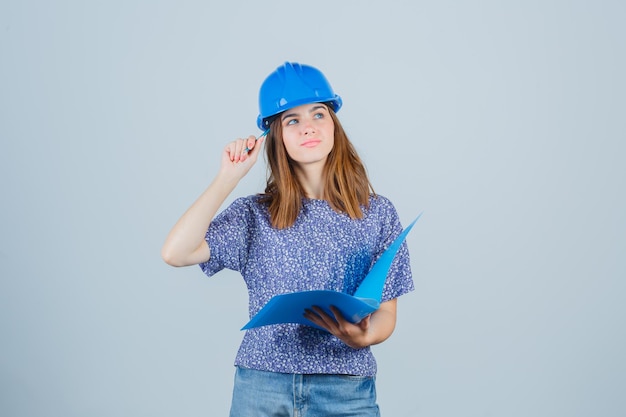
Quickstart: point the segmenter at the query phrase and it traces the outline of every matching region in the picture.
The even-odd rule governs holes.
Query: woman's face
[[[283,142],[287,152],[294,161],[301,165],[313,164],[320,163],[324,164],[328,155],[334,147],[334,124],[326,105],[322,103],[310,103],[293,108],[286,111],[280,116],[282,129]]]

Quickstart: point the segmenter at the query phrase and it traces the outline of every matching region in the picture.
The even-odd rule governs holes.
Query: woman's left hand
[[[330,308],[333,314],[332,317],[319,307],[314,306],[310,309],[306,309],[304,315],[308,320],[325,329],[351,347],[357,349],[369,346],[367,339],[370,326],[370,319],[371,315],[367,316],[358,323],[352,323],[344,318],[340,311],[336,307],[332,306]]]
[[[346,319],[336,307],[332,306],[330,307],[332,315],[328,314],[318,306],[314,306],[309,309],[305,309],[304,317],[313,323],[325,329],[332,334],[354,349],[358,349],[379,343],[387,339],[392,333],[395,327],[396,319],[397,299],[392,299],[381,304],[378,310],[363,319],[357,323],[352,323]]]

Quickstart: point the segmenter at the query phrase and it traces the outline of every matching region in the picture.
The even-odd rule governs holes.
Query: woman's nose
[[[302,123],[303,133],[306,134],[312,133],[316,130],[315,129],[312,122],[310,121],[306,121]]]

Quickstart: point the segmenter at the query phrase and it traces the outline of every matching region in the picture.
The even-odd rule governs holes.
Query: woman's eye
[[[320,112],[321,113],[317,113],[313,116],[315,117],[313,118],[320,119],[324,117],[324,114]]]
[[[292,120],[288,120],[286,124],[287,125],[292,125],[297,123],[297,120],[295,119],[290,119]]]

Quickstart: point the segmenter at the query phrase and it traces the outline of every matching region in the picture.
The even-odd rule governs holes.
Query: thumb
[[[248,145],[247,143],[248,151],[249,149],[248,154],[250,157],[254,157],[258,156],[265,138],[264,136],[259,137],[258,139],[253,136],[251,136],[248,140]]]
[[[364,318],[358,323],[360,328],[363,330],[368,330],[370,325],[370,321],[371,315],[369,315]]]

